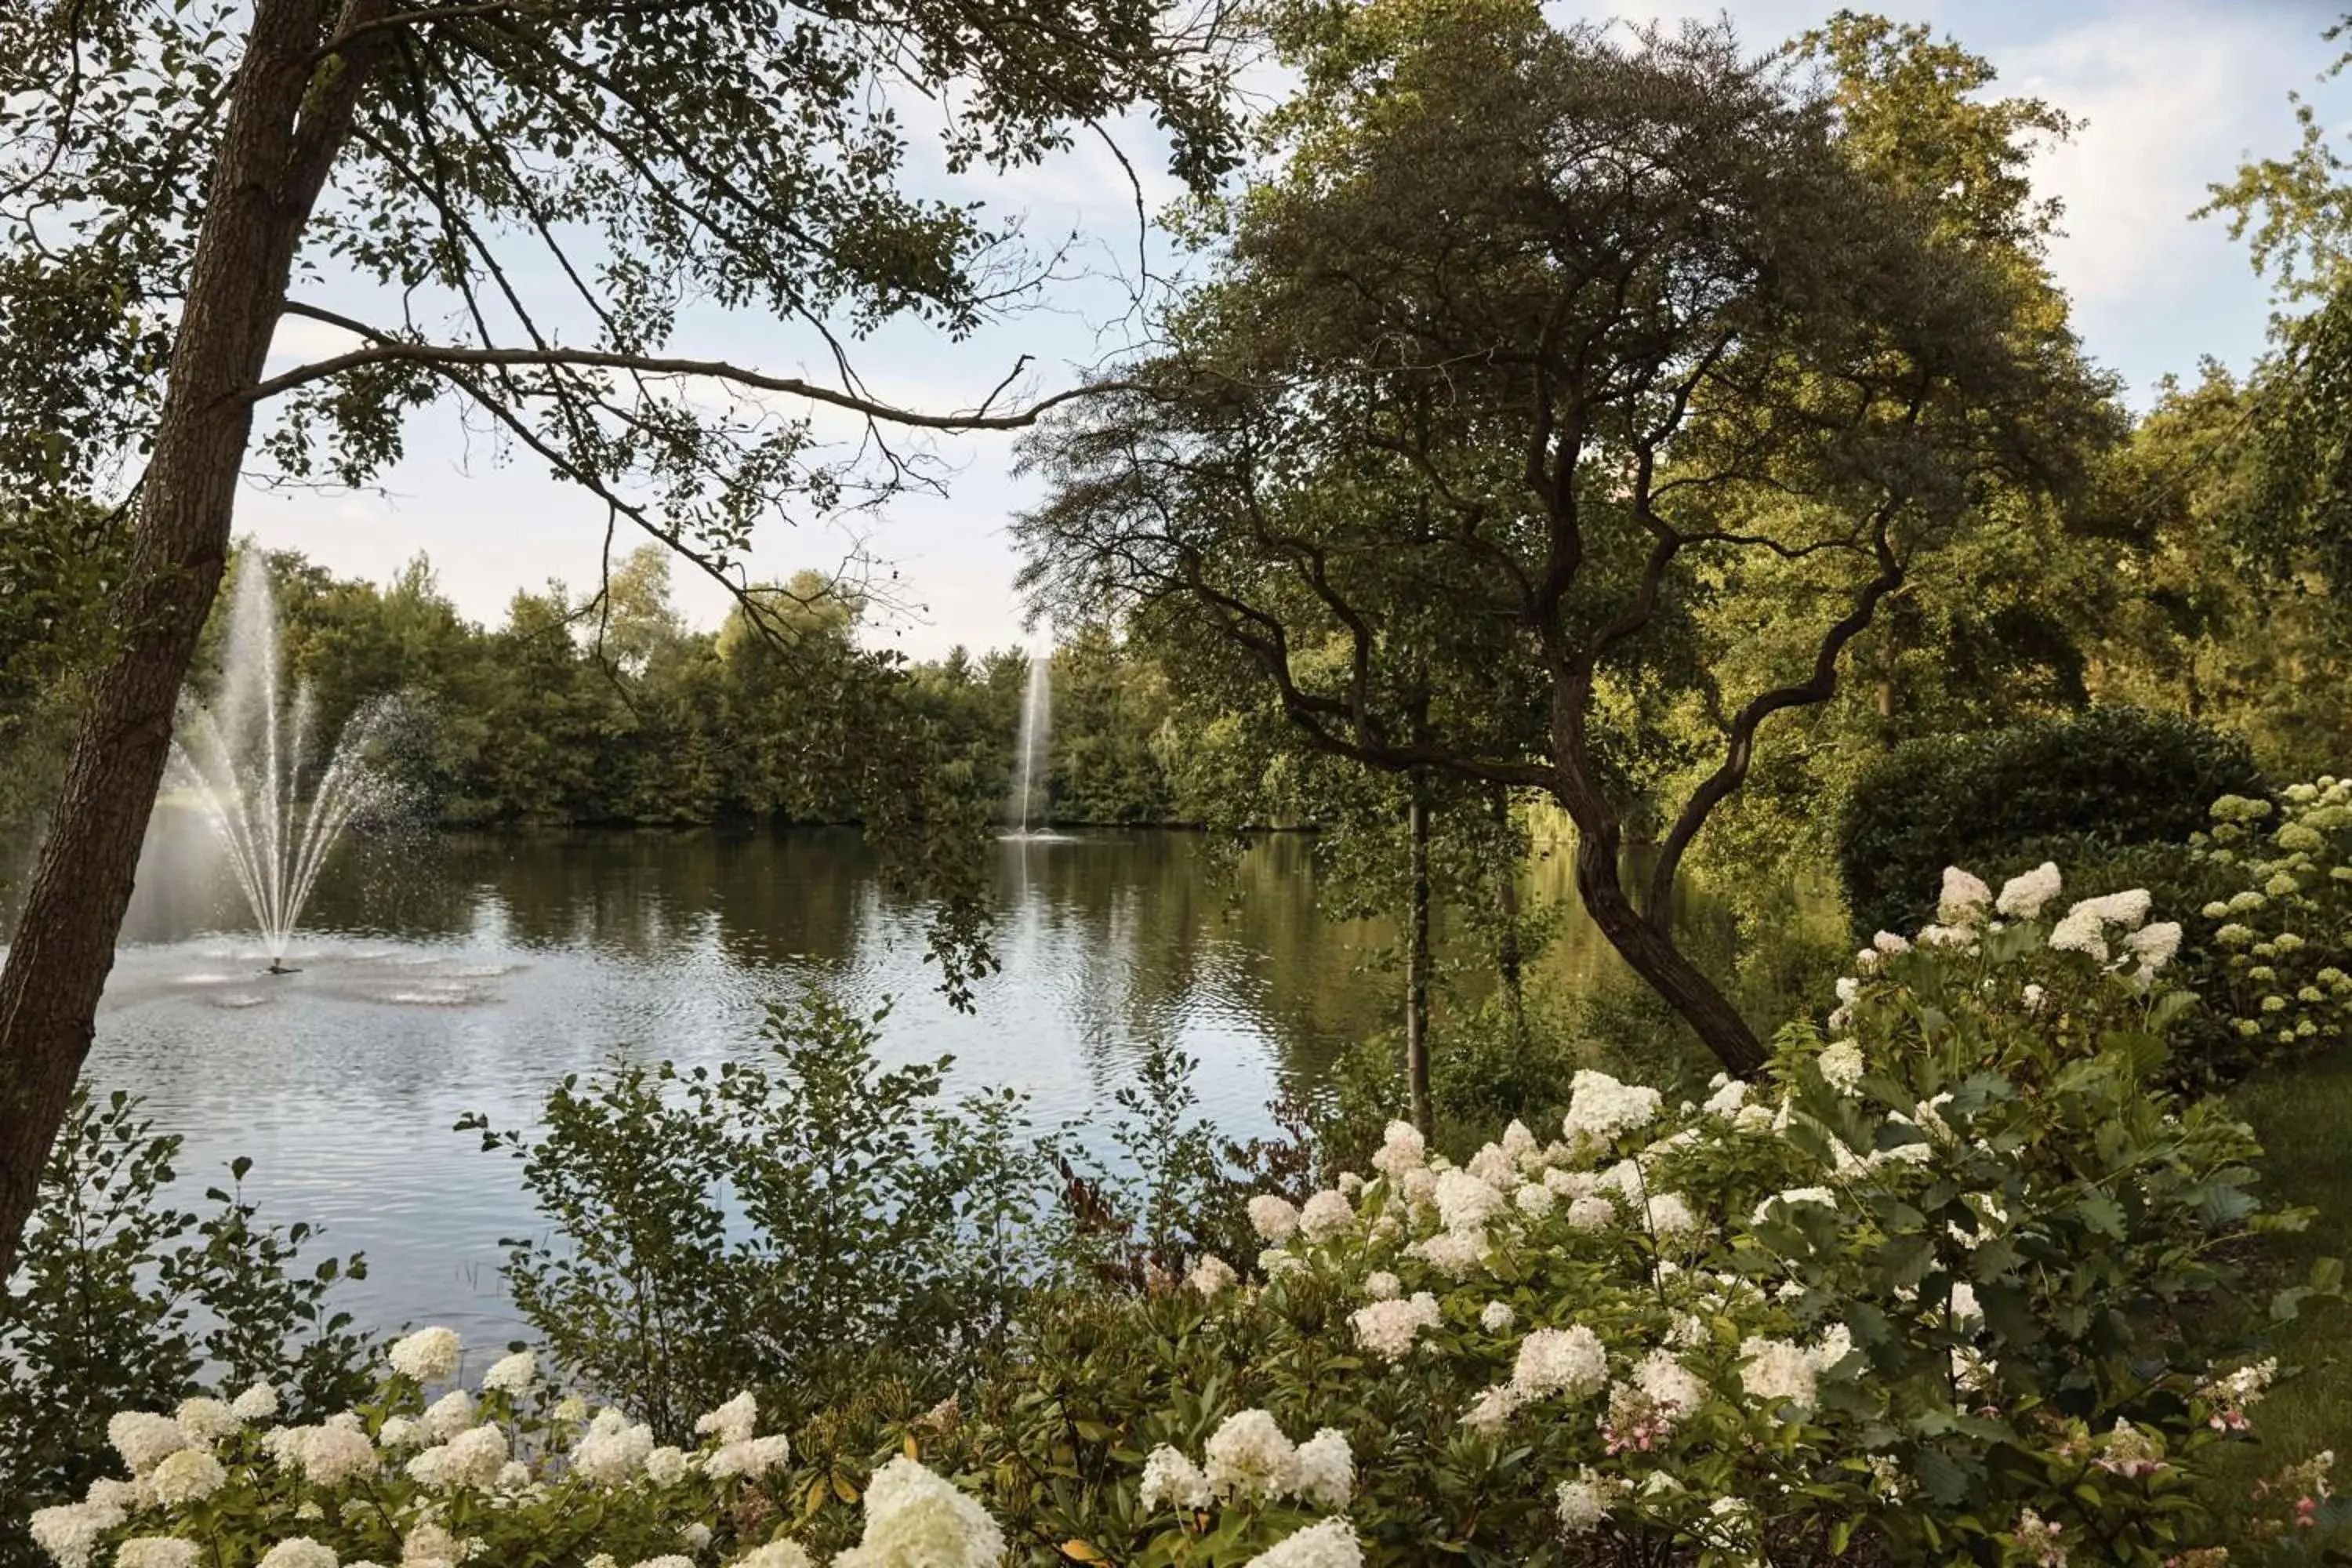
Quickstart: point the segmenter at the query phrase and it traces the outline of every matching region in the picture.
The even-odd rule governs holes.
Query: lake
[[[492,1339],[515,1330],[499,1290],[499,1237],[540,1229],[509,1159],[452,1130],[461,1113],[483,1110],[498,1127],[529,1127],[551,1081],[620,1058],[697,1064],[756,1055],[764,1004],[816,979],[863,1003],[896,997],[884,1049],[892,1059],[955,1056],[954,1086],[1013,1085],[1031,1092],[1040,1125],[1105,1109],[1150,1040],[1169,1039],[1196,1058],[1202,1112],[1240,1135],[1266,1129],[1265,1102],[1286,1079],[1314,1074],[1339,1043],[1391,1024],[1395,981],[1370,970],[1388,933],[1318,915],[1307,843],[1293,836],[1255,840],[1227,868],[1208,840],[1184,833],[1096,834],[997,846],[1000,972],[978,984],[973,1012],[951,1010],[923,960],[922,912],[886,895],[856,836],[836,831],[455,835],[343,846],[327,869],[288,959],[300,973],[271,977],[202,826],[167,810],[151,837],[86,1076],[95,1090],[136,1089],[163,1130],[185,1136],[182,1175],[196,1194],[240,1153],[256,1162],[245,1185],[269,1221],[323,1223],[328,1250],[365,1252],[372,1272],[343,1300],[367,1324],[447,1321]]]

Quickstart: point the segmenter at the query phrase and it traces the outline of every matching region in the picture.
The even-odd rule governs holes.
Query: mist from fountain
[[[303,908],[335,842],[357,815],[389,801],[390,783],[375,759],[383,724],[383,710],[362,710],[322,753],[311,692],[304,682],[287,696],[278,611],[266,565],[249,554],[237,570],[220,682],[210,702],[184,698],[172,751],[170,783],[195,798],[222,847],[267,948],[272,973],[285,973],[284,957]]]
[[[1009,804],[1007,818],[1021,837],[1037,837],[1045,821],[1045,802],[1038,798],[1044,787],[1051,721],[1051,650],[1033,656],[1027,672],[1018,738],[1018,765],[1013,798]]]

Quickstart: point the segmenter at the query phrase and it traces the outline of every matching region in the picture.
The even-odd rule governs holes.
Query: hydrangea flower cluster
[[[551,1549],[594,1568],[814,1568],[806,1549],[772,1529],[780,1510],[763,1488],[790,1479],[791,1445],[782,1434],[761,1435],[755,1398],[744,1393],[698,1419],[694,1450],[657,1444],[650,1427],[543,1388],[535,1356],[519,1352],[493,1363],[476,1392],[452,1387],[427,1403],[426,1389],[457,1375],[463,1348],[455,1331],[435,1327],[394,1344],[378,1398],[310,1426],[267,1425],[280,1408],[278,1391],[262,1384],[228,1401],[189,1399],[175,1413],[122,1412],[110,1421],[109,1436],[128,1477],[95,1481],[82,1501],[38,1510],[30,1521],[35,1542],[62,1568],[182,1568],[224,1561],[285,1568],[453,1568],[463,1563],[543,1560]],[[1005,1552],[1003,1533],[981,1503],[907,1456],[879,1468],[863,1493],[864,1538],[834,1559],[835,1568],[997,1568]],[[1292,1457],[1302,1486],[1328,1491],[1332,1474],[1353,1474],[1342,1441],[1336,1469],[1328,1443],[1302,1445]],[[749,1537],[745,1521],[772,1522]]]

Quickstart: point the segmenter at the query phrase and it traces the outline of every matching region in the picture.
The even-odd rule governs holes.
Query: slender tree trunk
[[[1575,862],[1576,880],[1581,901],[1603,934],[1632,968],[1685,1019],[1730,1073],[1751,1078],[1766,1065],[1767,1052],[1743,1017],[1702,971],[1675,943],[1667,928],[1668,912],[1664,907],[1645,913],[1636,909],[1622,885],[1617,863],[1617,845],[1607,835],[1579,832]]]
[[[309,98],[323,20],[320,0],[257,0],[208,186],[151,454],[136,508],[131,561],[113,611],[119,641],[95,676],[0,982],[0,1281],[11,1274],[48,1152],[83,1064],[166,760],[179,692],[226,567],[237,482],[254,417],[252,398],[286,295],[295,243],[344,136],[366,62],[347,54],[339,80]],[[339,26],[383,13],[384,0],[347,0]]]
[[[1517,861],[1516,856],[1507,858],[1496,874],[1496,899],[1501,925],[1496,962],[1514,1031],[1525,1030],[1525,1006]],[[1510,805],[1508,791],[1502,785],[1495,785],[1489,797],[1499,837],[1507,844],[1510,834]]]
[[[1420,773],[1412,773],[1408,811],[1410,898],[1408,926],[1406,1016],[1405,1021],[1406,1063],[1412,1118],[1425,1136],[1433,1131],[1428,1036],[1431,957],[1431,882],[1429,869],[1430,813],[1427,781]]]

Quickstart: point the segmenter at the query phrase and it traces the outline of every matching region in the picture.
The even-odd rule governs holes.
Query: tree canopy
[[[1270,171],[1204,219],[1214,273],[1171,318],[1169,351],[1117,373],[1124,387],[1058,415],[1030,448],[1054,491],[1024,526],[1033,584],[1055,598],[1118,603],[1247,664],[1315,746],[1385,770],[1423,770],[1554,795],[1578,827],[1578,889],[1602,931],[1734,1068],[1761,1060],[1753,1034],[1673,944],[1667,915],[1679,863],[1711,811],[1744,782],[1766,721],[1833,694],[1840,657],[1922,561],[1971,534],[1997,490],[2055,491],[2076,484],[2105,405],[2063,326],[2034,319],[2023,280],[1844,144],[1831,104],[1777,58],[1749,59],[1725,27],[1639,34],[1548,24],[1532,5],[1467,0],[1447,5],[1298,5],[1278,32],[1304,85],[1274,119]],[[1732,689],[1704,616],[1754,573],[1778,579],[1799,568],[1823,607],[1787,662]],[[1692,764],[1695,743],[1710,758],[1663,817],[1657,854],[1638,896],[1621,882],[1620,857],[1644,782]]]

